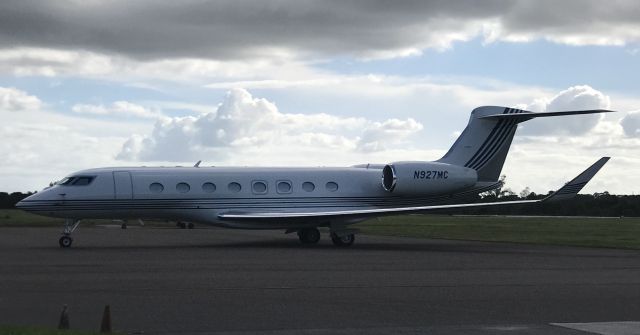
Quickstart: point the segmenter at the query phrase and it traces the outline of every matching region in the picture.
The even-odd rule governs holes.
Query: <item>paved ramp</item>
[[[124,230],[80,227],[71,250],[61,250],[57,244],[60,229],[0,228],[0,323],[56,326],[63,303],[68,305],[72,329],[98,330],[104,304],[111,304],[113,329],[127,333],[143,331],[147,334],[359,334],[585,334],[580,328],[559,327],[549,324],[596,321],[637,320],[640,313],[640,251],[615,250],[360,236],[353,248],[334,248],[325,234],[319,246],[300,246],[295,236],[274,232],[203,229],[188,230],[140,228]],[[612,331],[626,329],[620,326]]]
[[[611,335],[640,335],[640,322],[636,321],[622,321],[620,322],[602,322],[580,323],[551,323],[555,326],[587,332],[592,334]]]

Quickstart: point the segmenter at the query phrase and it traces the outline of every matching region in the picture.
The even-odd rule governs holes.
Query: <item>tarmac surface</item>
[[[81,227],[74,234],[74,246],[69,249],[58,248],[59,228],[0,228],[0,324],[57,326],[62,306],[68,304],[71,329],[99,330],[104,305],[110,304],[113,329],[125,333],[168,334],[268,333],[276,334],[584,334],[592,322],[600,322],[597,329],[614,329],[600,334],[630,334],[640,330],[639,322],[618,322],[640,320],[640,251],[364,236],[358,234],[355,246],[348,248],[335,248],[325,233],[319,245],[300,245],[295,234],[285,235],[281,232],[208,229],[131,228],[126,230]]]

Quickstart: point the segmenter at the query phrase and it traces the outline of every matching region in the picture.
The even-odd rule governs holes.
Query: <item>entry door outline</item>
[[[114,189],[115,199],[133,199],[133,188],[131,176],[130,172],[126,171],[113,171],[114,185]]]

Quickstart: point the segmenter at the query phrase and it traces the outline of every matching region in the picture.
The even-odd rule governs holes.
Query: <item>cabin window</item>
[[[211,193],[215,192],[216,188],[216,185],[210,182],[207,182],[202,185],[202,190],[206,193]]]
[[[255,181],[253,182],[252,183],[252,189],[253,193],[258,194],[263,194],[267,193],[267,184],[263,181]]]
[[[304,182],[302,185],[302,189],[308,192],[311,192],[315,190],[315,185],[311,182]]]
[[[331,192],[334,192],[338,190],[338,184],[334,182],[327,182],[326,185],[325,184],[327,190]]]
[[[153,193],[160,193],[164,190],[164,186],[160,183],[155,182],[151,184],[150,183],[149,190]]]
[[[176,185],[176,190],[180,193],[186,193],[190,191],[190,187],[189,184],[185,183],[186,182],[181,182]]]
[[[239,183],[235,182],[232,182],[228,184],[228,190],[231,192],[237,193],[238,192],[241,190],[241,185]]]
[[[285,193],[283,194],[291,193],[292,188],[291,183],[290,181],[277,181],[277,192],[280,193]]]

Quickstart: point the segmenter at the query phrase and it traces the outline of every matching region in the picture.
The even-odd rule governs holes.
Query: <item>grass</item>
[[[365,234],[425,238],[449,239],[560,245],[640,249],[640,218],[610,218],[524,217],[486,216],[412,215],[385,217],[356,224]],[[17,209],[0,209],[0,227],[19,227],[62,226],[64,220],[33,215]],[[99,224],[114,224],[108,220],[83,220],[83,226]],[[173,225],[160,222],[145,222],[145,225]]]
[[[97,335],[101,333],[95,332],[88,332],[68,330],[61,330],[45,328],[38,327],[24,326],[16,326],[0,325],[0,334],[5,335]]]
[[[21,226],[59,226],[63,225],[64,221],[63,219],[50,218],[42,216],[31,214],[21,210],[15,209],[0,209],[0,227]]]
[[[387,217],[361,223],[357,225],[365,234],[377,235],[445,239],[470,240],[500,242],[509,242],[560,245],[577,246],[640,249],[640,218],[622,218],[536,217],[474,216],[418,215]]]
[[[17,209],[0,209],[0,227],[38,227],[57,226],[62,227],[64,223],[64,219],[47,217],[33,214]],[[114,222],[111,220],[82,220],[82,226],[86,226],[110,224],[121,224],[118,222]],[[172,225],[172,224],[166,222],[144,221],[145,225],[155,226]],[[138,225],[138,221],[130,221],[129,225]]]

